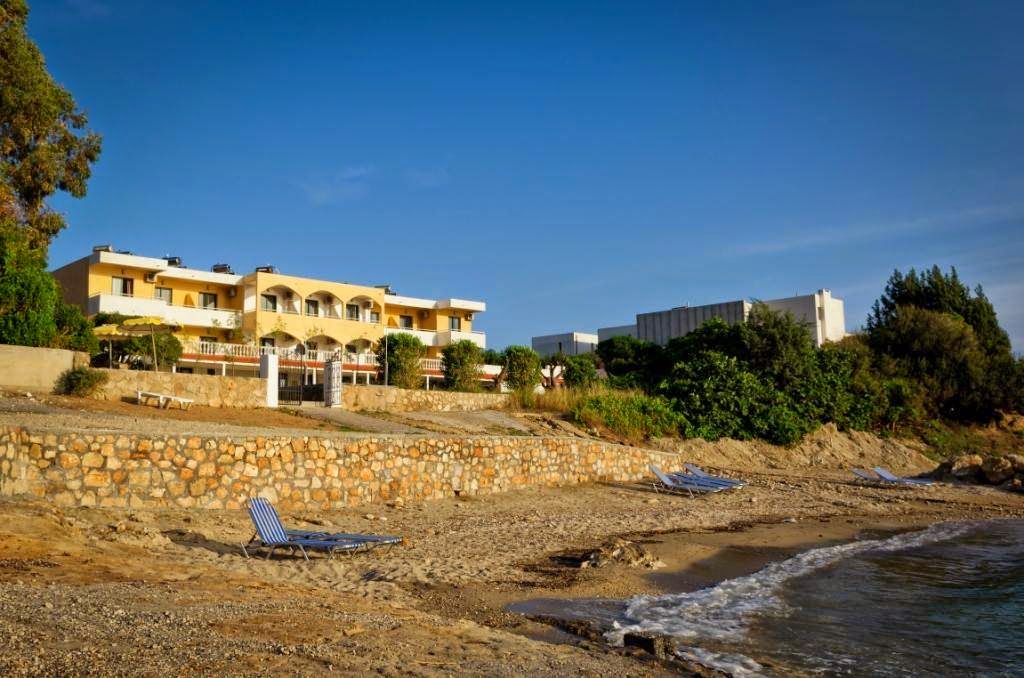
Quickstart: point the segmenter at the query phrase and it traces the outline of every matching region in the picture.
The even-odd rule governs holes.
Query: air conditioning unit
[[[429,318],[429,311],[427,310],[421,310],[419,313],[420,318],[425,319]]]
[[[365,301],[363,305],[364,305],[364,308],[368,309],[372,309],[373,305],[373,301]]]
[[[227,297],[232,298],[236,297],[237,293],[237,288],[233,287],[229,287],[227,291]]]
[[[144,274],[144,281],[148,283],[155,283],[158,275],[154,272],[148,272]]]

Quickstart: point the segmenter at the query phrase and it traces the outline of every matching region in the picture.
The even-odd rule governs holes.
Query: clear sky
[[[772,298],[828,288],[846,301],[848,330],[858,328],[893,268],[956,265],[966,280],[984,285],[1019,352],[1024,345],[1024,2],[1004,2],[615,2],[403,3],[33,0],[30,28],[57,79],[71,90],[105,141],[86,199],[54,201],[71,223],[51,248],[51,265],[63,264],[102,242],[147,255],[176,254],[194,268],[225,260],[241,271],[270,262],[286,273],[366,283],[390,283],[401,295],[482,299],[489,307],[478,320],[492,347],[528,342],[533,335],[631,322],[636,312],[740,298]]]

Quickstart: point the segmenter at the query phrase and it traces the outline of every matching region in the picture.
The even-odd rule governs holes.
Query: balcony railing
[[[168,304],[165,299],[109,294],[98,294],[89,297],[87,304],[87,312],[89,316],[101,312],[117,313],[130,316],[157,316],[167,320],[190,326],[234,328],[241,324],[241,314],[238,310],[222,308]]]
[[[248,359],[253,361],[264,355],[277,355],[281,360],[296,361],[303,361],[307,363],[323,363],[335,356],[336,352],[308,348],[302,355],[293,347],[260,346],[253,344],[238,344],[215,342],[188,341],[183,343],[183,355],[214,356],[231,359]],[[342,361],[346,366],[353,365],[363,368],[375,368],[379,365],[376,355],[372,353],[360,353],[344,352]],[[437,358],[424,358],[420,360],[421,369],[425,372],[442,372],[442,360]],[[484,369],[481,374],[492,374],[490,370]]]

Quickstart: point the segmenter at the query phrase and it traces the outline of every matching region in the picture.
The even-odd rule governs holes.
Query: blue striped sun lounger
[[[867,482],[876,483],[876,484],[880,482],[880,479],[878,477],[871,475],[871,473],[865,470],[857,468],[852,468],[851,471],[859,480]]]
[[[290,539],[297,538],[349,540],[363,543],[364,550],[369,550],[381,546],[386,546],[390,547],[403,542],[403,537],[399,536],[365,534],[359,533],[332,533],[324,531],[297,530],[285,528],[285,532]],[[280,517],[275,508],[269,501],[261,497],[254,497],[249,500],[251,504],[259,504],[262,511],[271,513],[280,524]]]
[[[276,549],[284,548],[292,552],[298,550],[305,560],[309,561],[308,551],[326,551],[330,559],[337,553],[353,553],[364,548],[364,543],[346,539],[336,539],[329,536],[315,537],[301,536],[289,537],[273,507],[266,501],[249,502],[247,509],[257,532],[248,543],[242,545],[243,552],[248,559],[250,549],[265,548],[269,549],[265,559],[269,559]]]
[[[709,494],[722,491],[727,488],[720,485],[708,482],[694,476],[683,474],[666,474],[654,465],[648,467],[656,477],[658,482],[653,484],[654,490],[677,494],[686,494],[692,497],[695,494]]]
[[[873,469],[884,482],[901,484],[924,485],[932,485],[935,481],[929,479],[919,478],[907,478],[896,476],[886,469],[882,467],[874,467]]]
[[[693,464],[687,463],[683,466],[691,475],[709,481],[715,482],[729,488],[739,488],[747,485],[746,481],[728,478],[720,476],[716,476],[706,473],[703,469]]]

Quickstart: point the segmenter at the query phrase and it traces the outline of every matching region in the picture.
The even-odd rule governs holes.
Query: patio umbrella
[[[146,334],[150,334],[154,364],[154,372],[159,370],[156,348],[155,336],[159,333],[169,333],[176,329],[180,328],[180,324],[176,322],[166,320],[156,316],[144,316],[125,320],[122,324],[119,329],[131,335]]]
[[[112,357],[112,343],[113,339],[119,339],[128,338],[132,336],[124,332],[115,324],[107,324],[98,326],[93,329],[93,334],[99,338],[108,340],[108,366],[113,368]]]

